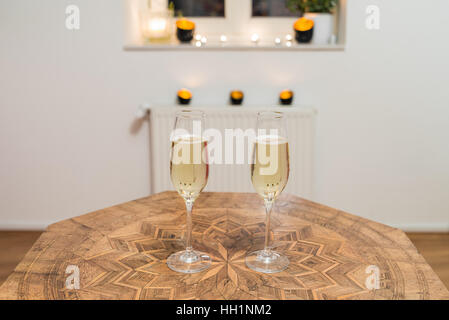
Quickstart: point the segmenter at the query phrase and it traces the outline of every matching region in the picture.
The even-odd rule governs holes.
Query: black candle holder
[[[192,97],[192,93],[187,89],[182,89],[177,92],[178,103],[182,105],[186,105],[190,104]]]
[[[194,36],[195,24],[195,23],[189,20],[185,19],[181,19],[176,22],[177,30],[177,37],[180,42],[184,43],[188,43],[192,41]]]
[[[294,95],[294,93],[290,90],[283,90],[280,94],[280,103],[283,105],[291,105],[293,101]]]
[[[295,38],[298,43],[308,43],[312,40],[314,31],[314,21],[303,17],[299,19],[294,23]]]
[[[242,91],[238,90],[235,90],[230,93],[230,100],[232,105],[242,105],[244,98],[244,94]]]

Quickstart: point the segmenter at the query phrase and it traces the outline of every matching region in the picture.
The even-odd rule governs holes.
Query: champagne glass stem
[[[186,209],[186,244],[185,242],[187,252],[191,252],[193,250],[192,247],[192,212],[194,201],[191,199],[185,199]]]
[[[264,251],[266,255],[269,255],[271,251],[271,245],[270,247],[271,241],[271,234],[270,230],[271,224],[271,214],[274,202],[274,200],[272,199],[265,199],[266,218],[265,235],[265,240]]]

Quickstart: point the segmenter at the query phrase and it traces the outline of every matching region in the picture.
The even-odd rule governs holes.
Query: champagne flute
[[[210,257],[206,254],[194,250],[192,246],[192,209],[195,201],[207,184],[209,169],[207,158],[207,143],[202,134],[202,128],[204,128],[205,115],[203,112],[194,110],[182,110],[176,114],[175,126],[171,136],[171,152],[170,169],[171,179],[174,187],[184,200],[186,205],[186,221],[187,225],[186,229],[185,250],[173,254],[168,257],[167,262],[168,267],[175,271],[185,273],[196,273],[207,269],[211,263]]]
[[[253,185],[257,193],[263,198],[266,211],[266,219],[265,242],[264,249],[250,253],[246,258],[246,263],[248,267],[256,271],[266,273],[274,273],[279,272],[287,268],[289,261],[287,257],[273,250],[270,243],[270,218],[273,206],[276,199],[284,189],[287,183],[289,174],[289,150],[286,129],[285,116],[280,112],[274,112],[268,111],[259,113],[257,119],[257,132],[253,154],[253,161],[251,167],[251,177]]]

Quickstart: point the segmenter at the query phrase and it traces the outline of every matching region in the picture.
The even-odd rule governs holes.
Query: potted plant
[[[339,0],[288,0],[287,4],[290,11],[298,13],[306,18],[314,21],[314,27],[312,43],[320,45],[328,44],[333,33],[334,25],[334,16],[333,12]]]

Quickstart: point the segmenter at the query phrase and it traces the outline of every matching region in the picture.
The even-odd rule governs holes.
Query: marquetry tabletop
[[[212,259],[212,267],[198,274],[181,274],[168,269],[165,259],[172,253],[183,249],[185,210],[182,199],[175,192],[165,192],[70,219],[49,226],[8,279],[0,288],[0,298],[5,299],[449,299],[449,293],[438,277],[402,231],[397,229],[290,195],[282,195],[277,202],[272,218],[273,234],[277,250],[286,253],[291,263],[285,271],[274,274],[263,274],[248,269],[245,264],[245,254],[263,247],[264,231],[264,212],[262,200],[256,194],[230,193],[202,193],[195,205],[193,215],[193,235],[195,248],[208,253]],[[74,265],[79,271],[79,289],[66,287],[66,279],[73,275]]]

